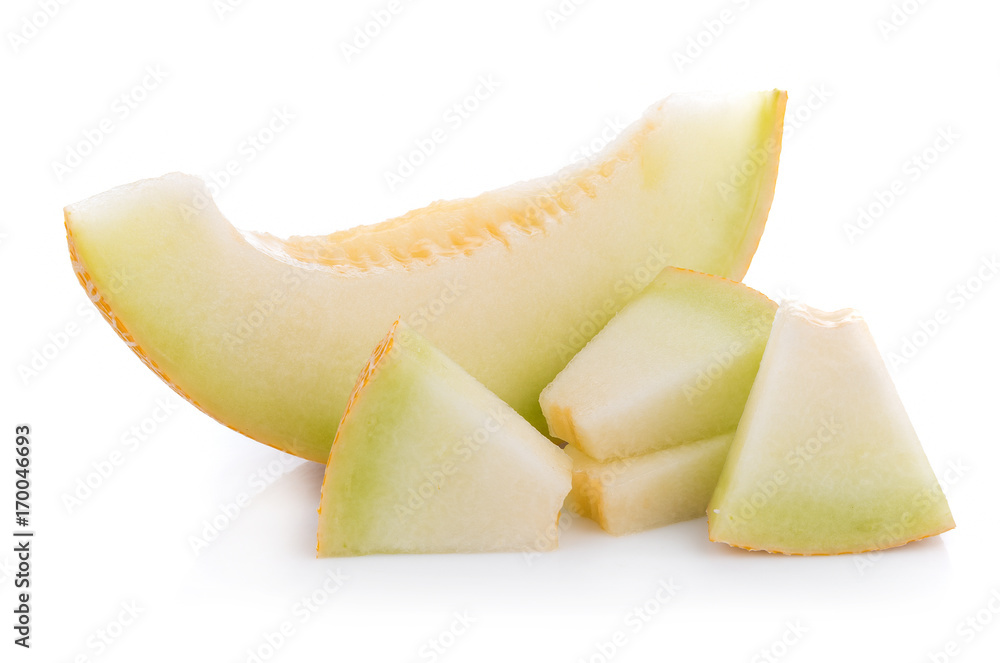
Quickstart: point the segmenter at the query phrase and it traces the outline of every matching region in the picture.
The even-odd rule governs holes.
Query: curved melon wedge
[[[852,553],[891,548],[954,528],[952,514],[865,322],[851,310],[827,313],[796,304],[781,304],[752,391],[708,511],[710,539],[743,548],[802,555]]]
[[[134,351],[177,391],[221,422],[257,440],[311,460],[324,462],[356,375],[390,323],[400,316],[538,427],[544,427],[537,396],[581,346],[667,263],[741,279],[757,246],[771,201],[777,170],[785,95],[775,91],[735,95],[675,95],[655,105],[591,163],[468,199],[436,203],[393,220],[321,237],[278,238],[236,230],[218,211],[201,180],[178,173],[117,188],[66,208],[66,224],[73,267],[90,296]]]
[[[736,281],[668,266],[577,354],[541,394],[540,402],[552,436],[564,440],[598,461],[624,458],[712,437],[736,428],[754,380],[777,307],[769,298]]]
[[[324,480],[319,517],[318,548],[319,556],[358,555],[380,553],[428,553],[549,550],[557,546],[559,512],[571,484],[569,458],[500,399],[405,324],[395,324],[387,337],[379,344],[357,382],[333,444]]]

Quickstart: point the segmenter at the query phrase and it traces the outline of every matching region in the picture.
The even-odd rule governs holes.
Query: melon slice
[[[183,396],[220,421],[257,440],[310,460],[324,462],[357,373],[391,322],[400,316],[543,431],[545,427],[537,399],[542,389],[623,304],[668,263],[741,279],[757,246],[771,202],[777,170],[786,94],[777,91],[734,95],[676,95],[656,104],[593,161],[554,175],[465,199],[436,203],[393,220],[325,236],[282,239],[235,229],[220,213],[200,179],[177,174],[122,186],[66,208],[69,249],[78,278],[107,319],[143,361]]]
[[[790,554],[840,554],[891,548],[954,528],[952,514],[865,322],[851,309],[828,313],[796,304],[782,304],[777,314],[761,365],[731,450],[708,510],[710,539],[743,548]]]
[[[735,429],[749,394],[766,342],[777,305],[765,296],[735,281],[676,268],[666,268],[583,349],[542,392],[540,400],[550,433],[599,461],[628,457],[710,437]]]
[[[396,324],[375,350],[359,378],[333,443],[323,485],[317,548],[320,556],[357,555],[380,553],[428,553],[549,550],[557,546],[559,512],[571,485],[571,463],[568,457],[505,403],[404,323]]]
[[[572,489],[566,503],[568,510],[596,521],[608,534],[619,535],[633,533],[703,516],[723,467],[733,436],[731,432],[716,437],[634,457],[602,462],[595,460],[568,445],[566,451],[573,463]]]

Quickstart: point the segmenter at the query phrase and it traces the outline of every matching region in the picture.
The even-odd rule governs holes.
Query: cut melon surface
[[[665,265],[677,265],[739,279],[744,275],[761,236],[775,186],[786,94],[774,91],[731,95],[675,95],[655,105],[594,160],[547,177],[461,200],[437,203],[390,221],[320,237],[279,238],[235,229],[220,213],[200,179],[175,174],[122,186],[66,208],[65,216],[70,253],[78,279],[114,328],[147,365],[184,397],[223,423],[259,441],[307,459],[324,462],[357,373],[391,321],[401,317],[543,431],[545,425],[538,402],[540,392],[590,338]]]
[[[551,435],[567,442],[598,461],[624,458],[704,439],[735,429],[751,389],[777,307],[772,300],[736,281],[668,266],[576,355],[541,394],[540,403]]]
[[[378,346],[359,377],[331,450],[322,490],[318,536],[318,556],[361,555],[379,553],[428,553],[550,550],[558,545],[558,515],[571,485],[571,460],[515,411],[404,323],[396,325]]]
[[[619,535],[634,533],[704,516],[723,466],[733,438],[733,432],[707,439],[633,457],[603,462],[597,461],[570,446],[565,449],[573,464],[572,489],[566,501],[568,511],[591,518],[610,534]]]
[[[753,388],[708,511],[710,539],[743,548],[802,555],[851,553],[890,548],[947,531],[955,526],[950,509],[865,322],[851,309],[828,313],[796,304],[781,304]]]

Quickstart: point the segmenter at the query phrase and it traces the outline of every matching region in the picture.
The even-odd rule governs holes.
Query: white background
[[[1000,650],[998,534],[997,333],[1000,277],[976,281],[981,262],[1000,254],[997,220],[998,5],[986,1],[908,2],[890,32],[893,0],[808,3],[785,0],[693,3],[616,0],[564,3],[565,21],[553,19],[559,1],[486,3],[434,0],[410,2],[349,62],[342,49],[386,2],[245,1],[228,11],[210,0],[152,3],[102,1],[51,3],[48,19],[34,0],[5,1],[1,28],[0,276],[4,285],[2,403],[3,530],[13,530],[13,425],[28,421],[33,426],[34,648],[13,647],[10,546],[1,551],[3,661],[244,661],[288,620],[294,629],[270,660],[754,661],[763,649],[782,661],[995,661]],[[746,282],[775,298],[792,294],[817,307],[858,307],[887,357],[915,337],[921,347],[892,372],[948,497],[959,528],[940,537],[879,555],[796,558],[746,553],[708,542],[704,519],[625,538],[610,538],[588,521],[575,519],[552,554],[314,559],[316,513],[322,466],[295,461],[231,432],[180,400],[133,356],[87,303],[67,260],[61,207],[119,184],[176,170],[208,176],[236,159],[241,171],[216,199],[236,225],[282,235],[322,233],[389,218],[439,198],[463,196],[554,171],[580,155],[609,125],[634,120],[650,104],[673,91],[771,89],[789,90],[788,125],[774,208]],[[391,191],[383,175],[436,127],[449,107],[474,91],[480,76],[492,76],[499,86],[402,185]],[[196,556],[190,540],[244,492],[251,502]],[[124,459],[81,504],[70,508],[64,500],[115,450]],[[903,190],[853,243],[846,228],[896,180]],[[251,161],[244,141],[266,126],[277,109],[295,116]],[[54,167],[106,118],[111,129],[68,174]],[[678,589],[646,622],[634,615],[671,579]],[[926,338],[917,332],[941,308],[949,320]],[[303,622],[300,601],[314,594],[326,602]],[[475,622],[455,639],[446,634],[464,610]],[[347,579],[334,593],[323,593],[324,579],[337,570]],[[699,38],[704,46],[682,65],[675,56]],[[945,150],[931,147],[942,130],[956,136]],[[145,83],[129,111],[120,96]],[[425,648],[434,639],[452,644],[442,655]],[[132,426],[146,427],[145,440],[127,442]],[[151,418],[163,403],[172,412],[158,425]],[[134,621],[121,612],[123,601],[142,611]],[[914,177],[914,156],[934,162]],[[967,285],[979,291],[966,300],[956,289]]]

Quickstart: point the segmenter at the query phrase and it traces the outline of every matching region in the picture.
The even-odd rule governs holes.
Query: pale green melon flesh
[[[407,321],[543,431],[538,394],[590,337],[667,263],[741,279],[756,248],[771,201],[777,169],[785,95],[777,91],[736,95],[675,95],[654,106],[591,163],[469,199],[437,203],[394,220],[329,236],[283,239],[235,230],[218,210],[200,179],[176,174],[120,187],[66,208],[66,222],[76,273],[120,334],[175,389],[215,418],[259,441],[311,460],[324,461],[354,380],[375,343],[397,316]]]
[[[629,534],[704,516],[706,508],[724,464],[733,436],[729,433],[711,438],[633,457],[603,462],[594,460],[570,446],[565,449],[573,463],[573,485],[566,502],[568,510],[596,521],[604,530],[614,535]]]
[[[762,362],[724,470],[708,509],[710,539],[745,548],[793,554],[837,554],[889,548],[954,528],[951,512],[866,324],[852,311],[824,312],[793,304],[783,304],[777,314]]]
[[[540,400],[550,434],[571,444],[598,461],[628,457],[718,435],[736,427],[754,379],[777,305],[766,297],[738,282],[681,269],[666,268],[635,298],[568,364],[542,393]]]
[[[392,330],[362,374],[337,434],[324,479],[319,518],[318,548],[319,556],[356,555],[379,553],[427,553],[547,550],[557,547],[557,517],[571,484],[569,458],[500,399],[404,323]]]

